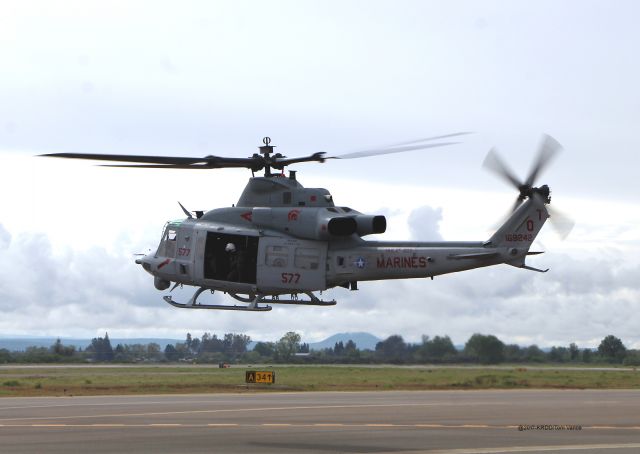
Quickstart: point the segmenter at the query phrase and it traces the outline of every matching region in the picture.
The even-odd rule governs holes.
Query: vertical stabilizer
[[[506,221],[494,234],[489,241],[492,246],[500,248],[507,248],[509,254],[514,260],[506,262],[514,266],[526,268],[525,263],[525,259],[530,247],[546,221],[550,216],[541,197],[533,197],[528,199],[518,207]]]

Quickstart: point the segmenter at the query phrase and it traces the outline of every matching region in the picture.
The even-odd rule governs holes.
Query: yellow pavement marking
[[[508,446],[489,448],[462,448],[430,450],[426,451],[406,451],[406,454],[416,454],[420,453],[437,454],[494,454],[528,452],[554,452],[563,451],[586,450],[597,450],[620,449],[640,448],[640,443],[616,443],[612,444],[596,444],[574,445],[553,445],[531,446]],[[379,453],[382,454],[392,454],[390,453]]]
[[[606,426],[595,425],[591,426],[582,426],[582,429],[591,429],[620,430],[618,429],[627,430],[639,430],[640,426],[612,426],[608,425]]]
[[[64,427],[67,425],[65,424],[33,424],[32,427]]]

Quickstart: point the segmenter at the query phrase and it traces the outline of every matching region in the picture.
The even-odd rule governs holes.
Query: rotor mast
[[[266,136],[263,140],[264,145],[259,147],[260,152],[264,157],[264,165],[265,177],[272,177],[271,168],[271,155],[274,151],[275,146],[270,145],[271,141],[270,137]]]

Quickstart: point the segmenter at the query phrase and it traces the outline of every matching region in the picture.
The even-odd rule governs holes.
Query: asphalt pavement
[[[423,452],[448,454],[525,452],[618,453],[640,453],[640,390],[483,390],[475,391],[312,392],[302,393],[267,393],[33,398],[0,398],[0,453],[74,453],[78,452],[203,453],[402,453]]]

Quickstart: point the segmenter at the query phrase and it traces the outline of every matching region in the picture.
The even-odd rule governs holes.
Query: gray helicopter
[[[540,272],[546,271],[526,265],[526,256],[542,253],[530,251],[531,245],[550,215],[551,192],[547,184],[534,188],[535,180],[562,147],[551,136],[544,136],[536,159],[526,180],[520,181],[492,148],[483,165],[517,188],[519,193],[510,215],[490,238],[484,241],[443,241],[439,242],[367,241],[362,237],[386,232],[386,218],[382,215],[367,215],[348,207],[336,205],[329,191],[322,188],[304,188],[293,170],[285,177],[284,168],[293,164],[360,157],[451,145],[457,142],[431,142],[467,133],[454,133],[376,149],[336,156],[328,156],[323,152],[292,159],[275,152],[269,138],[265,137],[259,153],[247,158],[208,156],[203,158],[69,153],[47,154],[43,156],[133,163],[129,164],[109,164],[104,166],[175,169],[249,168],[253,174],[235,206],[191,213],[180,204],[187,218],[166,223],[158,249],[136,259],[136,263],[153,276],[155,288],[162,291],[185,285],[198,287],[187,303],[175,302],[170,294],[162,298],[177,308],[258,311],[270,311],[273,304],[290,304],[312,306],[336,305],[336,300],[322,300],[315,293],[336,287],[358,290],[358,282],[391,279],[425,278],[499,264],[504,264]],[[197,298],[206,290],[223,292],[242,304],[202,304]],[[561,236],[566,236],[574,224],[567,218],[554,211],[552,218]],[[264,169],[264,176],[254,175]]]

